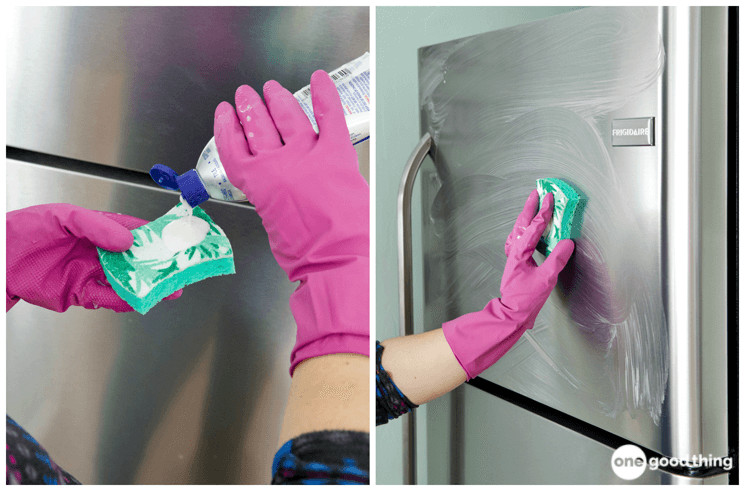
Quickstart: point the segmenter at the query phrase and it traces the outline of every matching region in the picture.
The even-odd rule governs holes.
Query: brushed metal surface
[[[717,122],[708,125],[707,169],[699,168],[702,150],[696,138],[686,138],[699,126],[698,67],[690,54],[701,38],[689,35],[687,21],[669,20],[676,10],[646,9],[586,9],[543,21],[423,48],[419,52],[421,132],[433,134],[434,165],[426,163],[421,168],[423,237],[414,252],[424,256],[424,321],[427,330],[466,312],[480,309],[491,297],[499,295],[504,239],[536,178],[552,174],[590,184],[587,172],[598,172],[598,187],[586,188],[602,203],[603,189],[619,188],[623,198],[612,203],[633,219],[614,223],[624,231],[597,251],[607,271],[599,276],[597,303],[573,304],[582,281],[592,280],[597,271],[586,271],[573,259],[532,330],[482,377],[663,454],[685,457],[694,452],[726,454],[722,414],[726,413],[725,340],[725,202],[722,189],[726,184],[722,98],[722,39],[710,50],[717,73],[709,77],[715,102],[707,114]],[[591,43],[580,57],[574,50],[552,59],[542,58],[545,48],[571,44],[571,32],[587,32],[601,40],[606,27],[616,26],[615,34],[635,41],[615,46],[596,66],[599,85],[619,82],[597,94],[595,82],[573,91],[576,80],[566,68],[593,56]],[[610,140],[613,119],[655,117],[655,146],[645,147],[613,147]],[[570,167],[564,166],[557,155],[556,141],[589,156],[582,140],[566,140],[566,129],[554,123],[572,121],[580,128],[582,119],[593,129],[583,134],[598,141],[606,167],[579,159]],[[645,292],[626,312],[647,308],[647,314],[605,332],[600,321],[590,330],[579,315],[586,309],[616,308],[640,292]],[[453,428],[449,416],[438,421],[427,419],[428,438],[432,441],[484,441],[479,426]],[[707,359],[702,359],[700,302],[707,307]],[[631,72],[650,62],[647,81],[636,86]],[[702,365],[705,369],[713,401],[702,401]],[[675,21],[679,39],[675,44],[663,33]],[[686,104],[674,107],[676,124],[667,126],[672,104],[687,97]],[[706,269],[702,271],[699,244],[705,231]],[[709,445],[702,446],[702,431],[714,426]],[[541,79],[545,73],[566,73],[566,79]],[[532,121],[541,137],[527,133],[525,121]],[[702,202],[709,218],[702,226],[698,220]],[[534,171],[531,152],[536,163],[556,162]],[[471,475],[464,469],[449,469],[450,475]],[[648,331],[623,339],[643,324]],[[581,30],[560,30],[576,22],[584,26]],[[472,417],[489,418],[491,413],[480,409]],[[696,9],[678,13],[683,17],[700,15]],[[514,214],[499,212],[506,205],[515,207]],[[474,451],[463,455],[465,463],[479,453]],[[664,64],[670,51],[674,70]],[[619,380],[631,390],[618,392]],[[709,27],[710,36],[723,28]],[[683,57],[688,68],[676,66]],[[605,298],[604,288],[616,292]],[[505,88],[505,80],[519,83]],[[440,433],[462,433],[447,438]],[[507,203],[500,194],[516,201]],[[663,85],[674,78],[674,86]],[[655,72],[654,61],[662,63]]]
[[[662,471],[648,469],[638,478],[631,482],[622,480],[612,471],[611,458],[614,450],[579,434],[541,418],[472,387],[465,385],[465,434],[470,435],[480,434],[480,438],[466,438],[462,451],[464,466],[464,484],[471,484],[633,484],[665,484],[670,482],[670,476]],[[486,419],[478,416],[485,408],[502,417]],[[503,444],[495,446],[490,442],[497,440]],[[431,473],[439,474],[433,467]]]
[[[735,143],[727,140],[727,124],[734,124],[721,116],[727,113],[730,102],[728,92],[732,88],[727,85],[727,73],[732,70],[723,54],[729,51],[728,9],[704,6],[701,10],[701,181],[701,195],[705,198],[701,202],[701,334],[700,354],[702,451],[706,454],[726,455],[736,442],[728,442],[729,422],[727,418],[709,416],[722,414],[730,397],[737,401],[737,394],[727,394],[729,377],[737,378],[737,373],[728,373],[728,358],[737,354],[728,351],[728,341],[736,348],[737,339],[728,340],[727,325],[735,326],[736,319],[732,307],[739,300],[727,289],[728,259],[733,253],[734,244],[725,240],[729,213],[736,213],[737,197],[729,192],[729,180],[735,180],[734,169],[727,166],[727,158],[736,159]],[[732,421],[740,414],[727,414]],[[732,238],[738,232],[731,230]]]
[[[422,167],[425,273],[425,325],[435,327],[452,318],[481,308],[499,292],[506,237],[537,177],[561,177],[577,184],[590,199],[583,229],[593,240],[578,245],[575,257],[537,319],[536,325],[497,363],[480,376],[660,452],[667,451],[664,435],[668,408],[663,404],[665,385],[647,386],[645,376],[654,382],[666,377],[667,327],[663,316],[661,264],[661,170],[657,147],[611,147],[611,121],[622,118],[653,117],[664,126],[658,107],[659,66],[636,67],[637,60],[658,64],[661,43],[657,9],[595,9],[591,8],[520,26],[420,49],[420,102],[422,109],[422,131],[433,133],[435,164]],[[634,310],[629,299],[641,289],[647,290],[649,318],[625,323],[615,310],[621,304],[627,315]],[[592,53],[597,40],[585,45],[578,24],[613,44],[619,32],[634,45],[610,44],[613,55]],[[619,214],[605,208],[608,191],[614,186],[624,191]],[[565,65],[580,62],[576,70],[589,70],[566,81],[542,77],[565,73]],[[608,239],[614,232],[602,220],[622,219],[614,227],[633,227],[617,235],[622,241]],[[633,275],[625,261],[630,246],[638,246]],[[574,52],[560,52],[564,43],[587,51],[580,61]],[[587,216],[597,212],[608,217],[588,223]],[[627,83],[638,76],[647,82],[632,88]],[[543,55],[546,46],[553,46],[553,60]],[[588,58],[597,62],[594,68],[585,68]],[[587,315],[586,303],[597,302]],[[651,411],[641,401],[649,396]],[[592,90],[603,83],[603,91]]]
[[[268,483],[289,384],[289,355],[296,334],[287,299],[294,289],[272,257],[261,222],[249,206],[208,201],[203,208],[224,228],[234,245],[237,275],[208,280],[189,287],[178,302],[160,304],[145,316],[75,309],[60,315],[20,303],[7,315],[7,411],[38,438],[60,464],[84,483]],[[110,178],[105,165],[146,173],[154,163],[165,163],[180,172],[193,168],[203,146],[211,138],[214,108],[222,100],[232,101],[235,88],[246,83],[260,91],[264,82],[274,78],[293,91],[306,85],[313,70],[335,68],[369,50],[369,9],[365,7],[18,7],[8,11],[6,98],[7,145],[100,165],[54,169],[25,162],[7,162],[7,209],[48,202],[67,202],[95,209],[104,209],[155,219],[178,201],[175,194]],[[369,179],[369,141],[356,146],[362,174]]]
[[[701,341],[700,285],[701,265],[701,202],[700,186],[701,172],[700,125],[701,55],[700,46],[701,8],[665,8],[665,40],[670,52],[663,89],[666,124],[663,133],[666,197],[666,236],[670,246],[665,252],[667,279],[668,319],[675,328],[670,331],[670,375],[671,455],[694,455],[702,452],[700,345]]]
[[[271,477],[271,462],[279,443],[279,430],[289,387],[289,355],[295,339],[295,324],[287,303],[295,287],[276,263],[268,247],[266,234],[256,213],[247,206],[208,201],[203,208],[223,228],[234,246],[237,274],[209,279],[187,287],[179,300],[160,303],[148,314],[89,311],[75,306],[62,315],[21,302],[6,315],[7,364],[6,397],[7,412],[36,437],[61,466],[85,483],[268,483]],[[43,203],[66,202],[93,209],[115,211],[153,220],[177,203],[176,193],[15,161],[7,161],[7,210]]]
[[[369,7],[21,7],[7,10],[9,31],[6,40],[7,145],[123,168],[146,171],[155,163],[166,164],[180,172],[193,168],[202,149],[212,135],[214,108],[223,100],[232,102],[236,87],[246,83],[260,91],[266,80],[275,79],[293,92],[307,85],[314,69],[332,70],[369,50]]]
[[[727,143],[727,59],[728,45],[726,8],[665,8],[667,30],[666,41],[672,54],[666,72],[665,87],[671,92],[665,99],[666,119],[671,122],[665,132],[666,144],[668,240],[673,245],[668,252],[670,320],[676,327],[671,333],[670,405],[671,409],[671,452],[675,455],[724,455],[728,453],[726,408],[727,404],[727,328],[729,308],[726,280],[729,245],[726,240],[728,203],[735,198],[728,195],[727,155],[735,147]]]

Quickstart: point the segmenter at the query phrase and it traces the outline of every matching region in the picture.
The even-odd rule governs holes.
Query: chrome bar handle
[[[413,192],[413,188],[418,172],[425,157],[429,152],[432,145],[432,139],[429,133],[425,133],[420,140],[410,156],[405,167],[398,193],[397,208],[398,230],[398,263],[400,327],[400,336],[413,335],[413,284],[411,214],[411,199]],[[408,414],[403,422],[404,427],[403,442],[403,472],[405,484],[416,484],[416,435],[415,416],[413,412]]]
[[[701,255],[701,203],[700,199],[701,173],[701,111],[700,97],[701,91],[701,8],[675,7],[663,9],[665,48],[667,52],[663,86],[664,120],[661,149],[664,168],[664,203],[667,243],[677,245],[668,248],[666,259],[669,339],[670,346],[669,395],[665,402],[670,404],[670,451],[673,456],[705,455],[703,435],[701,373]]]

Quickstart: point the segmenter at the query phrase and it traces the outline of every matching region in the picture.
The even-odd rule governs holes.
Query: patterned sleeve
[[[272,484],[369,484],[369,433],[345,431],[325,431],[305,434],[286,443],[276,454],[273,465],[273,477]],[[46,451],[39,445],[37,441],[6,414],[6,484],[81,484],[77,480],[54,463]]]
[[[272,484],[369,484],[369,434],[362,432],[334,430],[303,434],[285,443],[276,453],[272,468]]]
[[[81,484],[76,479],[58,466],[40,444],[13,419],[6,415],[6,484]]]
[[[419,407],[410,401],[397,387],[383,367],[381,361],[384,348],[379,342],[376,342],[376,426],[385,424],[392,419],[396,418]]]

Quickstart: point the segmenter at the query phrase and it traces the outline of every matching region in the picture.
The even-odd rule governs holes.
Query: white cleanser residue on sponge
[[[176,213],[180,214],[184,214],[184,216],[167,224],[162,231],[161,238],[166,249],[173,253],[184,251],[189,248],[197,245],[204,240],[209,231],[210,227],[208,222],[198,217],[194,216],[193,210],[188,204],[182,196],[180,196],[182,207],[175,209]]]
[[[192,215],[189,215],[169,223],[163,230],[162,238],[164,245],[170,252],[175,253],[197,245],[204,240],[209,230],[209,224],[205,221]]]
[[[98,249],[100,261],[109,282],[116,293],[137,311],[144,314],[162,299],[184,286],[211,277],[235,272],[232,247],[224,233],[200,207],[193,208],[182,202],[161,217],[132,231],[134,239],[133,246],[127,251],[119,253]]]

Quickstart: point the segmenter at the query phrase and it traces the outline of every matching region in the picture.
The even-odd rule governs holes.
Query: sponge
[[[130,249],[122,253],[108,251],[98,248],[98,255],[105,274],[114,291],[136,311],[144,314],[165,297],[185,286],[210,277],[236,273],[231,244],[224,233],[200,207],[192,208],[183,203],[179,203],[163,216],[132,231],[134,242]]]
[[[565,181],[554,178],[537,179],[537,186],[541,205],[547,193],[553,193],[554,201],[554,210],[551,220],[537,245],[537,250],[547,257],[559,241],[565,239],[575,239],[580,237],[583,216],[587,201],[586,196]]]

